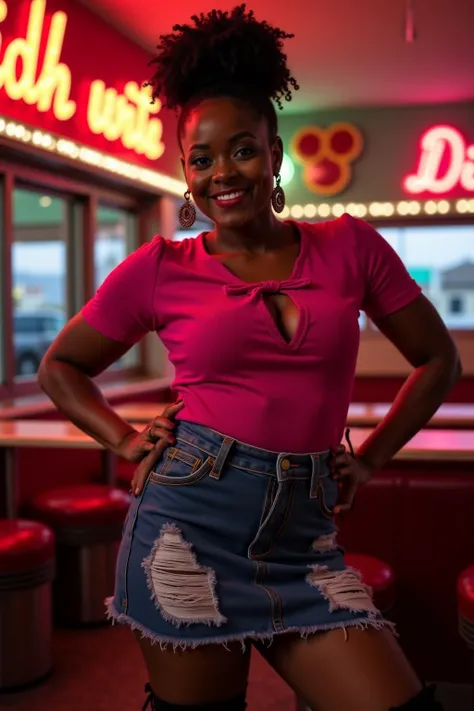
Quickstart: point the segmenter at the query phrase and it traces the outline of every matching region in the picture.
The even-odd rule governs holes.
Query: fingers
[[[160,440],[139,464],[136,469],[132,481],[131,490],[134,496],[138,496],[142,491],[145,483],[149,474],[153,469],[156,463],[160,458],[164,451],[168,447],[166,440]]]
[[[167,444],[173,446],[176,441],[170,429],[166,429],[160,426],[150,425],[144,430],[144,435],[149,442],[155,443],[159,440],[165,440]]]
[[[184,401],[179,401],[168,406],[163,410],[162,414],[154,418],[145,431],[149,440],[154,442],[159,439],[163,438],[167,438],[170,445],[176,444],[174,438],[169,435],[176,425],[174,418],[179,411],[184,407]]]
[[[166,407],[161,415],[154,418],[150,424],[142,432],[142,439],[139,449],[144,458],[136,457],[141,460],[135,471],[132,481],[131,488],[132,493],[136,496],[141,493],[148,476],[163,453],[168,446],[172,446],[177,442],[172,432],[176,424],[174,420],[175,415],[185,406],[182,400]]]
[[[357,490],[357,485],[351,482],[343,484],[340,489],[339,500],[335,506],[333,511],[335,515],[346,513],[352,509],[354,504],[355,497]]]
[[[338,454],[334,455],[333,459],[331,463],[331,469],[332,477],[337,480],[352,473],[354,465],[354,461],[350,455],[344,450],[344,451]]]
[[[170,405],[165,408],[162,413],[161,417],[166,419],[170,419],[174,418],[177,413],[184,408],[184,403],[182,400],[178,400],[177,402]]]

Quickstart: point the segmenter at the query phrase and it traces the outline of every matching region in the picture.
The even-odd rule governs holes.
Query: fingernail
[[[135,491],[135,496],[136,496],[140,493],[140,489],[138,488],[136,488]]]

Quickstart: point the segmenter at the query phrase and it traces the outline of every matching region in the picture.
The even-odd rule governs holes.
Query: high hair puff
[[[153,100],[159,98],[168,109],[181,109],[195,97],[204,93],[225,93],[226,86],[230,90],[234,87],[247,87],[248,91],[274,101],[282,109],[282,100],[291,101],[293,91],[298,90],[299,86],[287,67],[287,58],[283,50],[283,41],[294,36],[263,21],[257,21],[252,10],[247,11],[244,3],[229,11],[213,10],[209,13],[192,16],[190,25],[174,25],[172,33],[160,36],[156,57],[149,63],[155,67],[155,72],[148,84],[152,89]]]

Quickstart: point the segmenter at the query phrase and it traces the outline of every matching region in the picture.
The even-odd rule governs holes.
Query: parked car
[[[62,315],[53,311],[19,311],[14,312],[14,333],[15,371],[18,376],[33,376],[37,371],[42,357],[64,324],[64,319]]]

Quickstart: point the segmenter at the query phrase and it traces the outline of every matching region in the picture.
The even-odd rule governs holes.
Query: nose
[[[215,168],[214,173],[212,179],[215,184],[225,184],[236,175],[235,165],[234,167],[233,161],[226,157],[221,157],[215,164]]]

